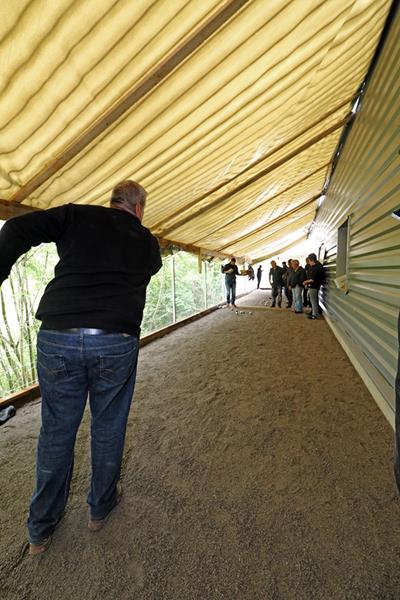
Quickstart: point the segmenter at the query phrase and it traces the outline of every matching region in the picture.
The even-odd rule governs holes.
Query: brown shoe
[[[100,520],[89,517],[88,526],[89,530],[97,532],[103,528],[107,521],[114,508],[119,504],[122,498],[122,487],[119,482],[117,485],[117,492],[116,503],[114,506],[104,518]]]
[[[40,543],[30,543],[29,546],[29,555],[35,555],[40,554],[48,550],[52,540],[52,539],[51,535]]]

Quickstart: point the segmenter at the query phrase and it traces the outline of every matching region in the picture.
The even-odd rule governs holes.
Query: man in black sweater
[[[292,266],[292,259],[289,259],[287,265],[285,261],[283,261],[283,276],[282,274],[284,285],[284,289],[285,295],[287,299],[287,308],[291,308],[292,307],[293,299],[293,295],[288,283],[288,279],[293,270],[291,264]]]
[[[257,271],[257,290],[258,288],[259,290],[261,281],[262,273],[263,270],[261,265],[259,265]]]
[[[309,272],[309,277],[302,283],[308,290],[310,300],[312,308],[311,316],[308,317],[313,320],[318,319],[319,311],[319,305],[318,301],[320,288],[325,282],[325,271],[323,265],[317,260],[317,256],[313,252],[308,256]]]
[[[28,521],[30,554],[38,554],[48,549],[53,532],[64,513],[72,474],[75,437],[81,421],[88,396],[91,412],[92,481],[88,499],[90,510],[88,525],[90,530],[97,531],[102,528],[110,512],[119,502],[121,495],[119,480],[127,420],[135,384],[140,328],[145,300],[146,288],[151,278],[162,266],[158,241],[141,223],[147,194],[139,184],[128,180],[117,185],[112,192],[110,208],[70,204],[47,210],[34,212],[8,220],[0,231],[0,285],[8,276],[15,261],[32,247],[44,242],[55,242],[60,259],[55,268],[55,278],[47,285],[35,316],[42,321],[37,347],[38,376],[42,397],[42,424],[38,443],[36,488],[32,498]]]
[[[227,305],[232,310],[237,307],[235,303],[236,299],[236,276],[239,276],[239,272],[238,268],[236,264],[236,260],[233,256],[230,261],[226,264],[221,266],[221,273],[225,275],[225,283],[226,291]]]
[[[271,268],[269,272],[269,280],[271,287],[272,292],[271,294],[272,298],[272,302],[271,307],[275,307],[277,302],[278,307],[281,307],[282,298],[283,276],[283,268],[278,266],[274,259],[271,263]]]
[[[293,302],[294,308],[294,312],[299,313],[303,313],[302,299],[302,295],[303,283],[306,277],[305,270],[301,267],[299,262],[297,259],[293,259],[291,262],[292,267],[287,282],[292,292]]]

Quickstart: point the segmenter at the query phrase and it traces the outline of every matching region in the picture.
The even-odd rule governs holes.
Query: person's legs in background
[[[282,286],[277,286],[277,303],[278,307],[281,307],[282,299]]]
[[[302,290],[303,294],[303,306],[305,307],[310,306],[310,304],[308,296],[308,289],[304,287]]]
[[[311,317],[316,318],[318,317],[318,290],[315,288],[310,288],[308,289],[309,293],[309,296],[311,304],[312,310]]]
[[[293,295],[294,311],[297,313],[301,313],[303,312],[302,301],[302,288],[300,285],[296,285],[293,289]]]
[[[292,291],[288,288],[290,287],[285,286],[284,289],[285,294],[287,301],[287,308],[290,308],[292,305],[293,300]]]
[[[271,307],[275,307],[276,303],[276,298],[278,294],[278,289],[276,285],[272,284],[271,287],[271,296],[272,300]]]
[[[227,305],[229,306],[231,303],[231,294],[232,290],[231,283],[227,281],[225,281],[226,293]]]
[[[236,281],[233,281],[231,285],[231,302],[232,306],[236,306],[235,301],[236,303]]]

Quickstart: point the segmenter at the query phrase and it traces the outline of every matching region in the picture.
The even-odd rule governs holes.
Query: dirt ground
[[[0,428],[1,501],[0,506],[0,596],[5,600],[345,600],[400,600],[400,503],[392,479],[393,432],[323,319],[315,322],[284,309],[259,308],[251,315],[219,310],[141,349],[138,379],[128,430],[123,472],[124,499],[101,532],[93,533],[86,529],[87,510],[85,500],[89,479],[88,419],[86,414],[77,442],[75,475],[66,516],[56,532],[50,550],[42,556],[30,557],[24,552],[26,512],[34,481],[34,454],[39,425],[40,402],[23,407],[9,423]],[[256,290],[240,304],[261,305],[267,292]]]

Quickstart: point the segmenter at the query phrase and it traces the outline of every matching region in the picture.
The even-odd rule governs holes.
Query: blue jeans
[[[272,302],[271,306],[275,306],[277,300],[278,306],[279,307],[281,307],[282,295],[282,286],[274,284],[271,284],[271,288],[272,292],[271,294],[272,298]]]
[[[227,296],[227,304],[235,304],[236,296],[236,281],[231,281],[225,280],[225,284]]]
[[[302,289],[303,289],[300,285],[296,285],[293,289],[292,287],[294,308],[295,312],[303,312],[302,293]]]
[[[318,317],[319,313],[319,305],[318,300],[319,290],[315,288],[309,288],[308,293],[309,291],[309,296],[312,308],[312,316],[314,316]]]
[[[88,335],[81,332],[75,333],[41,330],[38,335],[37,352],[38,375],[42,399],[42,424],[38,441],[36,487],[31,502],[28,520],[29,541],[36,544],[51,535],[64,512],[68,498],[73,468],[75,439],[84,411],[88,395],[91,412],[91,448],[92,476],[88,502],[92,519],[103,519],[116,504],[117,494],[116,484],[119,480],[127,421],[134,389],[139,342],[136,337],[123,334]]]
[[[293,297],[292,290],[288,288],[290,287],[285,286],[284,289],[285,295],[287,299],[288,305],[286,306],[291,307],[293,302]]]

